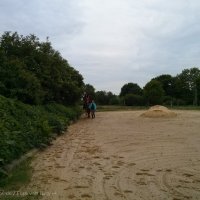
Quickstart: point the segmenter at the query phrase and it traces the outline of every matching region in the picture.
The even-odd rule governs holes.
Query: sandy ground
[[[96,118],[92,119],[82,118],[76,123],[70,126],[68,132],[55,140],[53,145],[37,155],[32,164],[34,169],[33,179],[28,189],[33,192],[41,191],[44,200],[81,200],[119,200],[123,199],[128,200],[138,200],[142,199],[149,200],[169,200],[200,199],[200,111],[176,111],[178,115],[176,118],[144,118],[140,116],[143,111],[125,111],[123,112],[102,112],[96,113]]]

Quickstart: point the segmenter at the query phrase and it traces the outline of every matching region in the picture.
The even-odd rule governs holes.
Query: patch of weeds
[[[0,199],[3,200],[37,200],[39,199],[39,195],[37,195],[29,194],[28,192],[24,191],[20,191],[20,187],[21,188],[25,186],[30,182],[32,174],[32,169],[30,165],[32,159],[30,158],[28,158],[28,159],[22,162],[22,163],[9,173],[7,177],[1,179],[0,182]]]

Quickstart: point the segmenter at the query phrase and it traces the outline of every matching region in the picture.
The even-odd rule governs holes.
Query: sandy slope
[[[158,119],[144,118],[140,117],[142,111],[127,111],[125,112],[107,112],[97,113],[96,119],[81,119],[70,127],[67,133],[56,140],[52,146],[41,153],[37,155],[33,163],[34,171],[33,179],[29,187],[29,191],[41,191],[43,195],[43,199],[62,200],[78,199],[109,200],[119,200],[123,199],[132,200],[149,199],[164,200],[200,199],[200,112],[194,111],[177,111],[178,115],[176,118]]]

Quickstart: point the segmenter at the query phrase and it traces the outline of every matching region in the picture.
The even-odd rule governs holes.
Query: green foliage
[[[0,184],[0,188],[2,188],[3,186],[4,190],[10,189],[8,190],[16,190],[20,189],[21,185],[21,184],[25,184],[29,182],[30,181],[31,173],[32,170],[30,166],[31,159],[30,158],[24,161],[18,166],[13,170],[9,174],[6,178],[1,179]]]
[[[185,101],[187,105],[188,104],[192,105],[196,105],[199,103],[199,99],[200,87],[199,78],[200,80],[200,70],[197,68],[191,68],[189,69],[184,69],[181,73],[176,76],[176,97]]]
[[[84,87],[84,89],[85,93],[86,93],[92,97],[93,99],[95,96],[95,89],[92,85],[88,84],[87,83]]]
[[[144,100],[142,96],[138,95],[131,94],[127,94],[126,96],[125,94],[124,101],[125,105],[128,106],[140,106],[144,105]]]
[[[38,147],[42,144],[48,144],[52,139],[53,134],[61,132],[66,129],[66,125],[72,120],[76,119],[80,116],[81,112],[80,107],[66,107],[62,105],[58,104],[50,104],[43,106],[33,106],[27,105],[15,100],[8,99],[0,95],[0,119],[1,117],[0,126],[0,147],[0,168],[14,159],[19,158],[23,154],[35,147]]]
[[[109,101],[109,105],[119,105],[120,103],[120,98],[116,95],[115,95],[111,97]]]
[[[160,82],[155,80],[152,80],[146,84],[144,88],[144,96],[148,104],[149,105],[162,104],[164,95],[164,89],[163,91],[162,84]]]
[[[18,191],[19,191],[21,187],[25,186],[27,184],[31,181],[32,169],[30,165],[31,163],[31,158],[28,158],[28,159],[24,161],[14,169],[10,172],[8,176],[0,179],[0,189],[2,192],[0,196],[0,199],[3,200],[33,200],[40,199],[40,196],[35,194],[29,194],[26,192],[25,194],[25,191],[17,192]]]
[[[75,69],[70,66],[66,60],[61,57],[59,53],[53,49],[49,41],[44,42],[40,42],[38,38],[33,35],[25,36],[20,36],[16,33],[5,32],[0,39],[0,94],[10,98],[15,98],[25,103],[32,104],[43,104],[51,102],[54,102],[67,105],[72,105],[79,101],[82,93],[84,84],[83,81],[83,77]]]
[[[96,103],[100,105],[115,105],[119,103],[119,101],[116,95],[115,95],[111,92],[101,91],[97,91],[95,94]]]
[[[174,88],[175,90],[175,78],[168,74],[165,74],[161,75],[157,77],[152,79],[152,80],[156,80],[160,82],[162,85],[162,87],[164,91],[166,96],[170,96],[173,97],[175,96],[174,92],[175,94]]]
[[[132,98],[131,96],[126,97],[127,94],[136,94],[142,96],[148,105],[159,104],[174,106],[193,105],[194,106],[200,105],[200,68],[195,67],[188,69],[184,69],[181,73],[174,77],[168,74],[163,74],[158,76],[154,78],[148,83],[146,85],[142,90],[137,84],[129,83],[125,84],[121,89],[120,95],[121,105],[126,105],[128,100]],[[153,82],[157,80],[157,83]]]
[[[127,94],[142,95],[142,89],[137,85],[139,84],[133,83],[128,83],[124,85],[121,89],[120,95],[121,97],[127,95]]]
[[[132,106],[116,105],[100,105],[102,106],[98,106],[98,111],[102,112],[107,111],[120,111],[135,110],[141,110],[148,109],[148,107],[144,106]]]

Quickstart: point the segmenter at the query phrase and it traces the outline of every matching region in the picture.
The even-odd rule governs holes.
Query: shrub
[[[56,104],[51,104],[43,106],[32,106],[24,104],[18,101],[9,99],[2,96],[0,96],[0,115],[1,119],[0,124],[0,147],[0,168],[14,159],[19,158],[23,154],[35,147],[38,147],[42,144],[48,144],[52,137],[54,133],[60,134],[64,130],[71,120],[75,120],[80,116],[81,112],[80,107],[66,107],[62,105]]]
[[[61,57],[60,53],[54,49],[49,41],[44,42],[40,42],[38,38],[34,35],[23,36],[16,33],[6,32],[0,36],[0,94],[9,98],[15,98],[25,103],[33,105],[44,104],[54,101],[66,105],[73,105],[80,100],[84,85],[82,75],[72,67],[69,64],[65,59]]]
[[[142,96],[138,95],[131,94],[127,94],[126,96],[125,94],[124,101],[126,106],[139,106],[144,105],[144,101]]]

